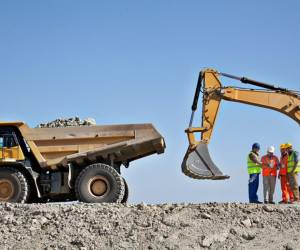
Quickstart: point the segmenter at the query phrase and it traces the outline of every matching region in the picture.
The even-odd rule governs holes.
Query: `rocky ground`
[[[0,242],[0,249],[133,249],[259,249],[300,249],[300,205],[260,205],[238,204],[179,204],[149,205],[141,204],[137,205],[105,204],[80,204],[0,204],[0,229],[1,233]]]

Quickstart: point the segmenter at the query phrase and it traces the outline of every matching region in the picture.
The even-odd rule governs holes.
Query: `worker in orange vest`
[[[261,160],[262,164],[263,185],[264,201],[264,203],[276,204],[275,203],[273,199],[276,182],[277,173],[277,169],[279,169],[279,162],[278,157],[274,155],[275,151],[275,150],[274,146],[270,146],[267,151],[267,154],[263,156]]]
[[[293,203],[294,199],[293,193],[288,182],[287,175],[288,158],[289,158],[287,147],[287,144],[281,144],[280,147],[281,154],[280,163],[280,168],[278,176],[279,180],[280,178],[281,183],[282,199],[283,200],[278,203],[288,204],[286,203]]]

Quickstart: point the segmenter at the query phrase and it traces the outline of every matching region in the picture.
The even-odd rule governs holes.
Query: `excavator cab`
[[[221,99],[218,95],[218,93],[221,89],[221,84],[217,76],[216,71],[212,70],[205,70],[200,72],[193,102],[192,109],[192,113],[188,129],[184,130],[187,134],[189,142],[189,146],[182,163],[182,170],[185,175],[195,179],[207,179],[218,180],[227,179],[230,177],[223,174],[211,159],[208,149],[208,145],[211,135],[219,107]],[[197,109],[198,102],[200,91],[204,94],[202,100],[203,104],[202,109],[202,127],[192,127],[193,123],[194,115]],[[201,133],[201,141],[196,140],[195,133]]]

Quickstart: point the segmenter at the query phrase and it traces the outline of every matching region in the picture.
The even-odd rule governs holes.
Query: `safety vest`
[[[276,156],[275,155],[271,156],[271,157],[267,155],[263,156],[261,160],[262,162],[262,172],[263,176],[276,176],[277,174],[278,160]],[[273,165],[271,168],[269,165],[272,161]]]
[[[295,151],[294,151],[289,155],[288,160],[287,172],[290,173],[291,173],[293,168],[295,167],[295,163],[294,159],[295,155]],[[299,161],[294,172],[296,173],[300,172],[300,163]]]
[[[261,169],[260,165],[258,165],[251,160],[249,156],[250,155],[249,153],[247,162],[248,168],[248,172],[249,176],[251,174],[257,174],[261,173]]]

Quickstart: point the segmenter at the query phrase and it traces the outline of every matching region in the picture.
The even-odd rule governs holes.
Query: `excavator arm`
[[[189,126],[185,131],[188,135],[189,145],[188,149],[182,164],[182,171],[188,176],[197,179],[226,179],[230,177],[223,174],[211,159],[208,150],[208,145],[214,128],[221,101],[224,100],[252,105],[274,110],[284,114],[288,116],[300,124],[300,101],[299,92],[289,90],[253,80],[243,77],[238,77],[223,73],[218,72],[212,69],[207,69],[200,72],[196,90],[192,107],[192,114]],[[223,87],[220,81],[220,76],[228,77],[243,82],[241,83],[249,84],[260,87],[262,89],[248,89],[233,87]],[[203,95],[202,102],[202,122],[201,127],[193,127],[193,119],[196,111],[200,93]],[[201,133],[201,141],[196,140],[195,133]]]

